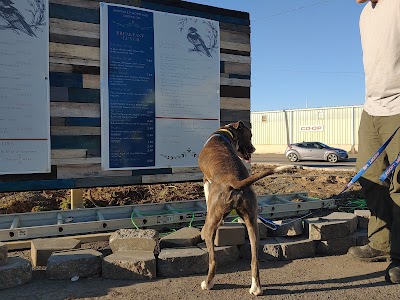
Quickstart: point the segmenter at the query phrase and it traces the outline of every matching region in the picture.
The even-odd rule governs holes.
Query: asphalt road
[[[282,154],[253,154],[251,159],[252,164],[259,163],[264,163],[280,165],[296,165],[306,167],[322,168],[350,170],[354,171],[355,169],[356,158],[356,154],[349,154],[349,158],[345,161],[340,161],[336,163],[332,163],[324,161],[308,161],[292,162],[288,161],[286,157]]]

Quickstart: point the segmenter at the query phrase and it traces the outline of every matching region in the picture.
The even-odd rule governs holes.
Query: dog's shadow
[[[249,271],[250,271],[250,260],[244,259],[242,258],[237,261],[233,263],[219,267],[218,264],[218,260],[217,262],[217,266],[218,274],[231,274],[236,272]],[[275,261],[272,263],[268,261],[259,261],[259,263],[260,271],[264,269],[274,269],[281,268],[288,264],[292,262],[291,260],[282,260],[280,261]]]
[[[216,283],[213,288],[213,290],[231,290],[242,289],[249,288],[249,285],[230,284],[228,284],[230,283]]]

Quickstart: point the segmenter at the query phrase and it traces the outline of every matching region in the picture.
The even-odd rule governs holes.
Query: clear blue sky
[[[353,105],[360,105],[364,103],[364,78],[359,30],[359,16],[365,4],[357,4],[355,0],[202,0],[187,0],[191,2],[242,11],[249,12],[251,24],[251,55],[252,61],[251,86],[251,111],[261,111],[302,108]]]

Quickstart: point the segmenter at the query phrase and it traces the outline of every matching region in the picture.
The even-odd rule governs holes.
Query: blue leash
[[[400,162],[400,152],[399,154],[392,164],[385,170],[379,178],[382,181],[386,180],[386,179],[394,170],[399,164]]]

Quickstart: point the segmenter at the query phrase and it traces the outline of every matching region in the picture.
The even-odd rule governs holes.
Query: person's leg
[[[371,211],[371,215],[368,228],[369,244],[361,247],[354,247],[350,248],[348,254],[354,257],[367,260],[379,260],[387,255],[390,249],[390,236],[392,220],[392,201],[389,195],[388,185],[380,182],[379,177],[386,168],[388,161],[385,151],[375,161],[359,180],[360,185],[369,210]],[[358,156],[356,165],[356,169],[360,170],[364,165],[386,140],[383,140],[379,133],[376,122],[378,118],[369,115],[363,110],[359,130],[359,139]]]
[[[390,238],[391,244],[390,251],[391,263],[388,268],[386,274],[386,280],[395,283],[400,283],[400,166],[398,166],[389,178],[390,180],[390,194],[392,201],[392,215],[391,234]],[[381,117],[378,128],[382,137],[388,138],[396,129],[400,124],[400,114],[388,117]],[[388,146],[386,151],[389,159],[389,163],[392,163],[398,156],[400,152],[400,132],[397,133]]]

